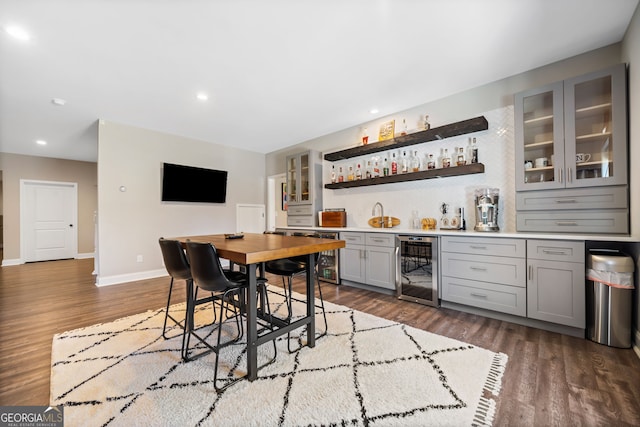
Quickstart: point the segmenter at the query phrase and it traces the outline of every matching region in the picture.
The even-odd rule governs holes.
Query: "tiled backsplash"
[[[383,203],[385,215],[394,216],[401,220],[400,228],[409,228],[412,212],[417,211],[420,218],[435,217],[440,225],[440,206],[444,203],[449,205],[450,218],[459,207],[464,208],[467,228],[472,228],[475,223],[474,192],[477,188],[487,187],[498,188],[500,192],[499,213],[499,226],[502,231],[515,232],[514,125],[514,114],[512,105],[479,114],[484,115],[489,124],[488,130],[467,135],[419,144],[407,148],[407,152],[417,150],[423,164],[428,153],[433,153],[437,158],[446,147],[451,155],[458,146],[467,147],[470,137],[475,137],[479,153],[479,162],[484,164],[486,173],[416,181],[358,187],[335,190],[323,189],[323,208],[345,208],[347,212],[347,227],[368,227],[367,221],[372,217],[372,208],[377,201]],[[324,183],[330,182],[331,165],[344,166],[358,162],[366,163],[370,156],[332,163],[324,161]],[[387,157],[392,152],[388,151],[379,154]],[[400,156],[402,151],[396,150],[396,156]]]

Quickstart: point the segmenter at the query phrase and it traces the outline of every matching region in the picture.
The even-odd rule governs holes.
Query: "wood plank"
[[[495,426],[568,425],[640,425],[640,360],[631,349],[615,349],[584,340],[448,309],[438,309],[400,300],[394,297],[354,288],[323,283],[323,294],[326,300],[496,351],[507,353],[509,357],[502,390],[497,402]],[[165,306],[169,281],[166,277],[98,288],[94,284],[92,259],[38,263],[0,268],[0,405],[46,405],[49,398],[50,354],[53,334],[110,320]],[[175,302],[184,301],[184,284],[178,282]],[[304,279],[295,279],[294,291],[305,293]],[[280,278],[270,277],[272,283],[280,285]]]

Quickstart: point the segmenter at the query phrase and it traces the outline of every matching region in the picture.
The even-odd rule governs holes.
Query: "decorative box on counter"
[[[346,227],[346,223],[347,221],[346,216],[346,211],[343,209],[329,209],[319,212],[319,227]]]

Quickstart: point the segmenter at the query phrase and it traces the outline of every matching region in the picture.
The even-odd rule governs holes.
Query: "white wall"
[[[236,204],[265,204],[265,155],[101,120],[99,124],[98,147],[98,257],[99,273],[96,284],[103,285],[123,282],[167,274],[163,267],[158,238],[203,234],[236,232]],[[161,203],[161,167],[164,162],[224,170],[228,171],[227,201],[223,204]],[[127,187],[125,192],[120,191],[121,186]],[[140,254],[143,262],[136,262]]]
[[[471,207],[472,190],[480,186],[497,186],[501,191],[500,224],[502,230],[515,232],[515,212],[513,108],[513,102],[515,93],[597,70],[622,62],[620,43],[590,52],[476,88],[327,135],[267,155],[267,175],[285,172],[285,156],[311,148],[325,153],[359,145],[362,126],[368,128],[371,142],[377,139],[377,131],[381,123],[393,119],[399,124],[406,118],[410,132],[417,129],[425,114],[429,115],[432,128],[482,115],[490,119],[489,130],[471,135],[477,137],[480,150],[480,162],[485,163],[485,174],[472,175],[449,178],[354,188],[346,190],[323,190],[323,208],[347,208],[348,226],[365,226],[375,202],[380,201],[385,207],[385,213],[399,218],[406,226],[413,210],[418,210],[419,216],[440,218],[438,207],[444,202],[449,204],[451,208],[466,206],[467,225],[472,225],[475,221]],[[421,152],[438,152],[442,146],[455,147],[467,144],[467,136],[422,144],[416,148]],[[325,162],[325,184],[329,179],[329,163]]]

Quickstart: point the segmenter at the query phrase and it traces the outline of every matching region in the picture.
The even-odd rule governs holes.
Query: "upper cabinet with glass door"
[[[517,94],[515,98],[516,138],[519,146],[516,150],[516,166],[517,190],[531,190],[547,188],[564,188],[562,177],[564,161],[563,89],[562,81],[554,84]]]
[[[287,157],[287,178],[288,204],[311,204],[310,193],[310,178],[309,159],[310,153],[305,153]]]
[[[627,184],[626,86],[626,72],[624,63],[613,67],[540,88],[520,93],[515,96],[516,159],[516,187],[517,191],[616,185]]]
[[[322,160],[319,152],[311,150],[286,157],[287,195],[288,202],[287,215],[287,226],[314,226],[316,223],[317,214],[322,208]]]
[[[599,185],[627,184],[627,154],[626,95],[626,72],[624,63],[618,66],[565,81],[565,152],[567,156],[568,178],[567,187],[579,187]]]

